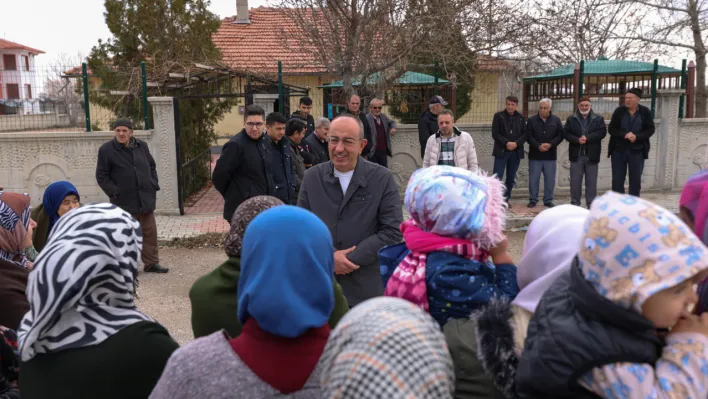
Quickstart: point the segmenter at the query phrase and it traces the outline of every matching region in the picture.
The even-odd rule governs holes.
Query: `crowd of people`
[[[557,158],[557,148],[565,139],[569,144],[571,204],[580,206],[584,181],[585,191],[585,203],[588,208],[597,194],[597,181],[602,149],[602,142],[609,132],[610,137],[607,155],[611,159],[612,181],[612,190],[618,193],[625,193],[625,182],[629,176],[629,195],[640,196],[643,169],[650,150],[650,139],[655,131],[651,110],[639,103],[643,94],[641,89],[633,88],[628,90],[622,98],[623,104],[615,109],[608,127],[602,115],[592,112],[591,97],[585,96],[579,99],[576,111],[563,123],[552,111],[552,100],[546,97],[538,102],[538,113],[526,119],[517,110],[519,99],[512,95],[507,97],[505,109],[495,114],[492,121],[493,155],[494,159],[493,172],[498,178],[504,180],[506,189],[505,198],[508,203],[516,183],[517,172],[525,155],[525,144],[528,143],[529,195],[528,208],[535,208],[539,201],[539,188],[541,176],[544,180],[542,201],[545,207],[554,207]],[[422,114],[418,127],[423,167],[434,165],[451,165],[474,171],[479,167],[472,137],[454,126],[454,117],[451,111],[444,108],[447,104],[442,97],[436,95],[429,100],[429,109]]]
[[[46,189],[41,206],[31,209],[29,195],[0,190],[0,399],[39,398],[450,398],[708,398],[708,314],[701,313],[708,307],[708,170],[689,178],[681,195],[679,216],[638,196],[609,192],[590,200],[589,209],[566,204],[542,211],[529,225],[518,265],[511,256],[504,228],[510,188],[457,155],[459,148],[475,149],[445,110],[442,98],[435,98],[438,131],[426,139],[438,152],[423,150],[429,165],[413,173],[402,199],[391,171],[374,161],[388,152],[367,139],[381,122],[394,135],[396,127],[382,117],[348,113],[326,122],[309,117],[305,107],[291,120],[253,105],[245,107],[243,130],[225,145],[213,175],[214,185],[225,197],[224,216],[231,225],[224,244],[227,260],[196,281],[189,292],[193,340],[180,348],[166,329],[135,306],[140,261],[146,273],[161,270],[153,244],[155,193],[159,188],[154,162],[145,144],[133,138],[129,121],[116,121],[116,138],[101,147],[96,179],[112,203],[81,205],[79,191],[68,182],[55,182]],[[584,131],[599,130],[596,118],[566,122],[566,128],[548,118],[528,122],[508,112],[511,136],[516,126],[544,126],[549,137],[541,136],[538,153],[551,152],[556,135],[575,122]],[[514,169],[523,135],[504,144],[497,166]],[[627,133],[627,148],[612,150],[631,161],[640,133]],[[581,135],[578,157],[594,158],[590,135]],[[618,116],[620,129],[636,129],[645,118]],[[403,206],[411,216],[404,222]]]

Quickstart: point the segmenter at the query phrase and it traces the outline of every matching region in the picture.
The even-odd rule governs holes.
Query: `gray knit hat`
[[[113,129],[115,129],[118,127],[122,126],[132,130],[133,128],[132,122],[130,119],[126,118],[120,118],[115,121],[113,125]]]

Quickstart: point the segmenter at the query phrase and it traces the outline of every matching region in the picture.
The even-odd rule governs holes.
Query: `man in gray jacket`
[[[340,115],[330,124],[329,145],[330,161],[314,166],[307,171],[300,190],[298,205],[315,213],[330,229],[335,247],[335,274],[351,307],[370,298],[383,295],[383,288],[379,265],[378,252],[382,247],[400,242],[403,238],[399,228],[402,221],[401,200],[397,185],[391,172],[386,168],[365,160],[360,156],[367,143],[362,122],[354,115]]]

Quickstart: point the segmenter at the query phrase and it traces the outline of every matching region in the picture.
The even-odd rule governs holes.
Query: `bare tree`
[[[604,57],[611,59],[641,59],[647,54],[648,44],[626,38],[637,33],[647,10],[627,3],[609,3],[605,0],[550,0],[537,2],[533,17],[535,23],[533,29],[538,40],[529,47],[539,62],[547,67],[561,66]]]
[[[669,51],[675,50],[678,48],[693,51],[696,59],[696,80],[695,101],[696,117],[707,117],[708,91],[706,87],[706,57],[708,50],[706,43],[705,31],[708,27],[708,2],[696,0],[614,0],[621,4],[628,3],[633,7],[645,7],[648,11],[648,15],[642,23],[639,30],[632,34],[618,33],[614,37],[618,39],[626,39],[644,42],[660,46]]]
[[[54,112],[68,116],[70,125],[74,126],[81,123],[80,119],[83,113],[82,108],[83,99],[77,88],[77,84],[78,78],[69,76],[74,72],[80,73],[80,65],[85,59],[84,55],[79,53],[73,57],[65,53],[61,53],[49,68],[43,86],[43,92],[39,93],[40,100],[47,102],[53,106]]]
[[[473,0],[273,0],[273,5],[283,9],[283,15],[293,22],[284,27],[286,35],[298,38],[302,51],[314,55],[317,63],[323,65],[330,74],[342,77],[345,93],[353,92],[353,79],[360,79],[359,87],[372,86],[369,80],[375,80],[377,84],[372,90],[378,94],[392,81],[408,69],[437,60],[448,76],[455,72],[458,82],[473,73],[476,55],[508,51],[517,47],[514,36],[522,37],[524,19],[519,17],[520,5],[510,6],[504,1]]]

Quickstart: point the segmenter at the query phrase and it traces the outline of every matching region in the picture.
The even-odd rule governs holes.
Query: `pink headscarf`
[[[685,184],[682,191],[679,203],[681,207],[685,207],[693,214],[694,224],[694,233],[702,240],[704,244],[708,244],[708,231],[706,231],[706,222],[708,218],[708,168],[693,175]]]

